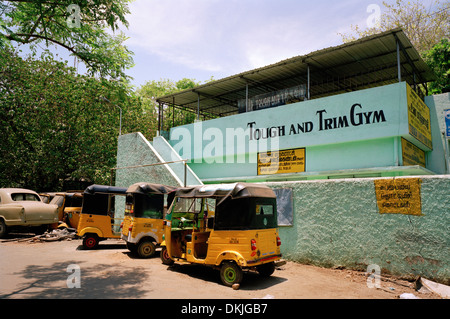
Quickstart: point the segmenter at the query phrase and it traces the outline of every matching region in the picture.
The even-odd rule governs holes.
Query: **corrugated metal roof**
[[[248,96],[250,97],[307,83],[308,65],[310,70],[310,98],[313,99],[398,82],[397,41],[400,45],[400,54],[402,81],[406,81],[410,84],[431,82],[437,78],[431,69],[427,66],[402,30],[398,28],[337,46],[316,51],[302,56],[298,56],[266,66],[214,81],[194,88],[157,98],[157,102],[197,112],[206,117],[217,116],[226,116],[238,113],[238,101],[246,98],[246,87],[248,83]]]

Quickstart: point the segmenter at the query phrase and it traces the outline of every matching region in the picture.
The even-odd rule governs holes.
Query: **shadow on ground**
[[[44,299],[72,298],[76,299],[119,298],[139,298],[149,290],[144,290],[142,284],[148,276],[148,272],[142,268],[126,268],[113,264],[99,264],[92,267],[88,267],[79,262],[73,261],[66,261],[68,262],[55,263],[50,266],[45,266],[29,265],[21,274],[16,273],[15,275],[20,275],[25,279],[23,284],[17,287],[16,290],[6,294],[0,295],[0,299],[5,298],[25,298]],[[68,265],[78,265],[80,272],[79,280],[80,288],[68,288],[68,283],[72,286],[78,281],[74,277],[75,271],[72,269],[68,269]]]
[[[191,264],[175,264],[168,267],[168,271],[171,271],[184,274],[197,279],[213,283],[217,283],[219,285],[223,285],[221,281],[220,276],[219,270],[209,267],[201,265]],[[257,290],[266,289],[283,282],[288,279],[276,276],[276,272],[271,276],[266,278],[262,277],[257,273],[252,271],[245,271],[243,279],[240,285],[240,290]]]

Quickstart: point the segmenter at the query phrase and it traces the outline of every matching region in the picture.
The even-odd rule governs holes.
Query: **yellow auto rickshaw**
[[[213,267],[220,270],[220,277],[224,285],[229,286],[241,282],[243,275],[243,270],[257,270],[261,276],[270,276],[274,271],[277,263],[281,263],[280,240],[277,227],[277,218],[276,195],[269,187],[257,184],[236,183],[234,184],[211,185],[181,188],[174,191],[174,198],[165,218],[165,240],[162,244],[161,258],[163,263],[169,265],[175,262],[200,264]]]
[[[79,191],[80,192],[61,192],[55,193],[54,197],[50,202],[50,204],[54,204],[58,206],[58,217],[60,222],[63,222],[59,225],[77,229],[79,218],[81,211],[82,204],[83,192]]]
[[[127,190],[127,194],[125,206],[125,215],[122,230],[122,238],[126,243],[129,250],[142,258],[147,258],[152,257],[162,241],[164,231],[163,218],[167,208],[167,194],[176,189],[166,185],[146,183],[142,182],[131,185]]]
[[[99,185],[92,185],[87,187],[83,194],[83,203],[77,230],[77,235],[83,238],[83,247],[86,249],[93,249],[97,248],[100,241],[110,238],[117,239],[121,237],[120,226],[124,218],[116,218],[115,206],[116,202],[116,197],[122,197],[125,201],[126,192],[127,188]]]

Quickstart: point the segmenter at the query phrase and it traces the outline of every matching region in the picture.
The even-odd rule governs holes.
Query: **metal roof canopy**
[[[312,99],[405,81],[414,87],[418,84],[423,84],[435,80],[436,76],[423,60],[400,27],[398,28],[340,45],[320,50],[302,56],[298,56],[270,65],[214,81],[197,87],[161,97],[156,99],[160,106],[167,105],[194,112],[206,118],[222,117],[238,113],[238,101],[261,94],[280,90],[303,84],[307,86],[307,98]],[[160,111],[159,128],[162,129],[162,115]]]

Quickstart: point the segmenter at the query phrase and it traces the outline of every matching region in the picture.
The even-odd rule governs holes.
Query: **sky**
[[[130,5],[130,14],[126,17],[129,23],[128,28],[123,27],[119,28],[128,38],[124,44],[132,51],[135,66],[125,72],[132,77],[131,83],[137,88],[148,81],[166,79],[176,81],[187,78],[203,83],[212,79],[219,79],[261,67],[300,55],[305,54],[344,43],[340,33],[348,35],[352,33],[352,25],[365,29],[373,23],[376,14],[384,11],[383,0],[134,0]],[[74,58],[56,48],[61,59],[67,60],[70,66],[74,66]],[[434,0],[421,0],[428,7]],[[84,67],[80,62],[78,72],[83,73]],[[397,0],[385,0],[388,4],[393,4]]]
[[[382,1],[373,0],[203,0],[135,0],[130,6],[131,13],[127,18],[130,26],[122,31],[130,38],[124,43],[134,54],[134,67],[128,70],[127,74],[134,78],[132,83],[138,87],[147,81],[165,79],[177,81],[183,78],[190,78],[203,83],[211,78],[219,79],[300,55],[344,43],[339,33],[348,34],[352,32],[351,25],[358,25],[363,29],[372,21],[375,13],[374,5],[383,10]]]

